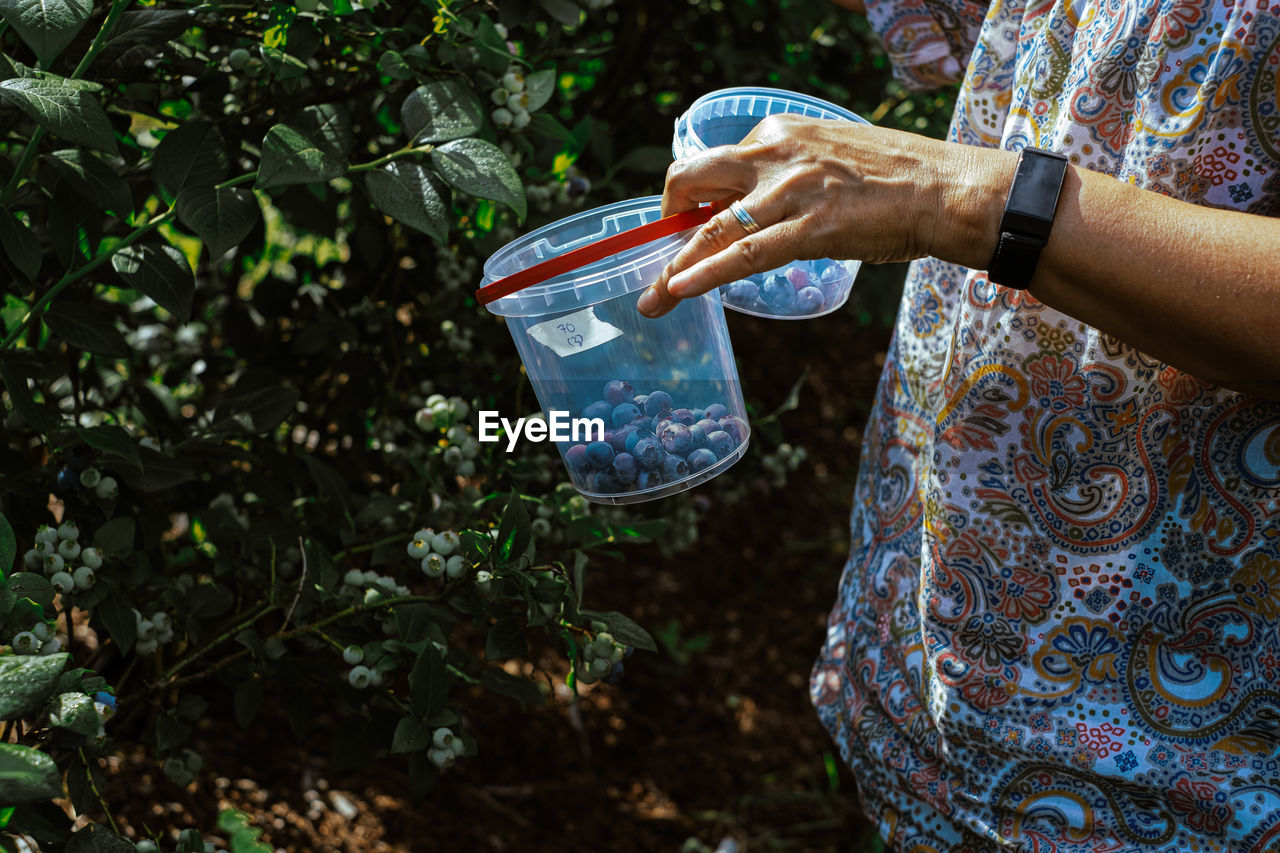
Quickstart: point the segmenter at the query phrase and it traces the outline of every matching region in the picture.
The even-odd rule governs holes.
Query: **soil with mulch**
[[[848,545],[848,510],[861,436],[889,337],[887,328],[860,318],[856,299],[847,310],[806,322],[766,321],[734,314],[730,321],[746,392],[766,412],[781,403],[806,364],[810,369],[797,409],[783,416],[784,436],[810,453],[784,489],[728,506],[700,500],[699,540],[692,550],[666,560],[655,546],[627,549],[624,560],[595,564],[589,578],[591,607],[625,612],[650,629],[675,628],[676,646],[694,645],[685,658],[670,652],[633,655],[621,684],[588,688],[576,711],[563,693],[527,713],[507,699],[478,695],[465,702],[465,723],[482,747],[482,754],[459,763],[424,802],[411,799],[404,761],[391,757],[349,774],[332,774],[326,763],[330,730],[319,720],[313,736],[299,744],[271,702],[249,731],[238,730],[229,712],[195,738],[207,765],[197,782],[185,790],[168,781],[155,764],[128,755],[110,771],[107,799],[123,832],[173,832],[185,826],[213,829],[220,809],[232,806],[246,813],[271,847],[289,851],[646,851],[777,850],[868,851],[881,849],[860,811],[855,783],[809,704],[807,682]]]

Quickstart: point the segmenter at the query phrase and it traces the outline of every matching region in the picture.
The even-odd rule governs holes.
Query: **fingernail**
[[[658,305],[659,299],[655,290],[651,285],[641,296],[637,302],[637,308],[642,315],[652,317]]]
[[[668,280],[668,292],[674,296],[678,296],[683,297],[688,286],[685,282],[687,281],[683,276],[678,275]]]

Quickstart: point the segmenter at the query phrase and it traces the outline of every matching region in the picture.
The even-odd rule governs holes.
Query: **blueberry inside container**
[[[672,146],[673,156],[678,160],[716,146],[737,144],[765,117],[776,114],[795,114],[828,120],[844,120],[864,124],[870,124],[855,113],[821,99],[790,91],[758,87],[736,87],[711,92],[699,98],[676,120]],[[720,290],[724,304],[731,309],[752,315],[777,319],[805,319],[823,315],[839,309],[847,300],[860,266],[860,261],[822,259],[818,260],[797,260],[785,266],[722,286]]]
[[[663,318],[646,319],[635,309],[639,297],[691,235],[690,231],[655,240],[581,267],[490,302],[487,309],[505,319],[545,417],[565,424],[569,440],[555,441],[573,484],[590,501],[609,504],[631,503],[663,497],[699,485],[729,468],[746,450],[750,432],[720,296],[715,292],[683,301]],[[482,287],[586,244],[660,219],[661,197],[653,196],[616,203],[577,214],[524,235],[493,254],[485,264]],[[603,436],[572,435],[576,419],[600,419],[606,429]]]

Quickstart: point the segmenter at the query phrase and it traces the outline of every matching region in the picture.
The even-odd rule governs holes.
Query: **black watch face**
[[[1045,221],[1051,221],[1055,211],[1065,163],[1055,158],[1031,155],[1024,155],[1019,162],[1015,179],[1006,206],[1006,210]]]

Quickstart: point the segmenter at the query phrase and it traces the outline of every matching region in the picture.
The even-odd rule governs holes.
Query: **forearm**
[[[1028,292],[1038,300],[1198,378],[1230,389],[1280,399],[1280,219],[1214,209],[1175,200],[1078,167],[1068,168],[1054,225]],[[952,189],[934,255],[983,270],[995,248],[1000,217],[1017,157],[1016,153],[971,148],[954,156]]]

